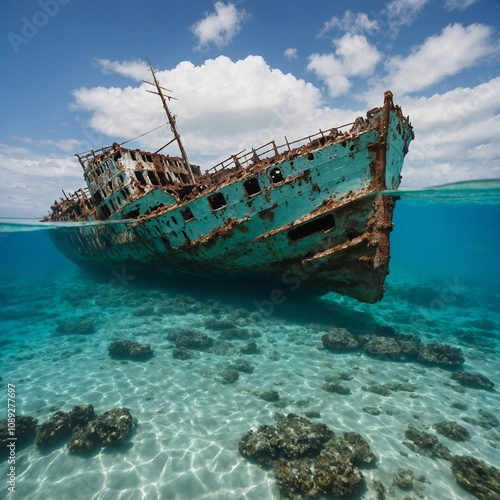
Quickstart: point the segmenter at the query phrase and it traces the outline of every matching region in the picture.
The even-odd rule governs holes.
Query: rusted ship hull
[[[390,257],[390,237],[394,199],[379,192],[398,187],[404,158],[414,134],[409,121],[393,103],[391,94],[387,92],[384,106],[369,112],[366,119],[357,119],[350,131],[341,134],[336,128],[297,147],[281,151],[274,144],[273,153],[262,160],[254,149],[246,166],[237,156],[230,167],[196,176],[194,188],[184,195],[153,183],[147,196],[130,197],[124,207],[107,218],[106,223],[97,223],[104,218],[93,198],[82,203],[78,196],[79,212],[86,207],[87,213],[69,220],[96,222],[88,225],[55,228],[51,233],[58,248],[73,261],[84,266],[126,270],[131,273],[143,273],[213,277],[215,284],[218,277],[266,277],[276,279],[291,287],[304,283],[350,296],[364,302],[374,303],[382,298]],[[118,173],[125,170],[127,150],[116,149],[105,158],[117,157],[114,167]],[[88,181],[91,192],[100,192]],[[48,220],[65,220],[61,215]]]

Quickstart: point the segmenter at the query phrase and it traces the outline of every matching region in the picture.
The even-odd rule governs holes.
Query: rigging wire
[[[153,129],[138,136],[127,140],[119,144],[122,145],[123,145],[129,142],[133,141],[142,137],[159,129],[166,126],[166,124],[163,124]]]

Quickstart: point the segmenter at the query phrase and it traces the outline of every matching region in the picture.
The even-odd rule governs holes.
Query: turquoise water
[[[56,250],[45,227],[32,220],[0,220],[0,351],[1,369],[0,420],[7,416],[7,383],[15,386],[16,412],[45,421],[57,410],[69,411],[75,404],[93,403],[97,413],[125,405],[138,422],[122,447],[100,450],[82,457],[69,454],[63,443],[43,453],[30,443],[16,450],[16,494],[19,498],[98,499],[202,499],[280,498],[272,472],[246,460],[238,453],[238,441],[245,432],[262,424],[275,424],[275,413],[320,412],[320,420],[338,433],[354,431],[364,435],[378,459],[375,466],[362,470],[366,485],[356,498],[375,499],[374,479],[385,484],[387,498],[423,497],[444,499],[475,498],[456,483],[448,461],[419,455],[403,444],[408,423],[435,435],[455,455],[471,455],[499,468],[500,428],[491,418],[489,427],[481,416],[497,413],[500,400],[497,391],[463,387],[450,378],[450,371],[434,366],[369,357],[361,352],[333,353],[322,348],[321,335],[336,326],[355,334],[373,333],[383,326],[390,326],[400,333],[417,335],[425,342],[438,342],[461,348],[466,359],[463,370],[484,375],[500,387],[500,180],[450,185],[428,190],[399,192],[391,240],[392,254],[385,299],[371,306],[336,294],[318,295],[308,292],[305,284],[297,290],[282,288],[286,300],[269,314],[260,314],[258,305],[267,299],[276,285],[263,283],[247,289],[235,281],[201,285],[193,281],[170,284],[147,281],[127,273],[126,268],[94,276],[79,269]],[[193,351],[191,360],[174,359],[172,335],[186,329],[201,331],[217,341],[211,350]],[[106,346],[114,339],[131,339],[152,344],[154,357],[141,362],[109,358]],[[459,422],[471,433],[471,439],[460,443],[437,434],[431,425],[444,420]],[[385,383],[397,380],[416,384],[415,392],[396,391],[385,397],[363,389],[372,382]],[[221,384],[221,373],[236,360],[244,358],[255,368],[251,373],[240,372],[236,383]],[[391,483],[398,466],[413,470],[415,477],[424,476],[409,493]],[[321,388],[326,379],[347,379],[351,395],[330,394]],[[263,401],[258,392],[278,390],[279,402]],[[240,351],[251,340],[259,347],[254,355]],[[0,499],[8,494],[6,479],[0,486]],[[378,416],[363,411],[364,407],[380,408]],[[86,333],[77,333],[81,324],[93,325]],[[0,465],[4,479],[9,468],[4,460]]]

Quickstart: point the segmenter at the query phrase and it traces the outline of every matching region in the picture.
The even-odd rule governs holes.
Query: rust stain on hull
[[[249,152],[241,151],[202,174],[200,167],[190,163],[177,135],[182,155],[178,157],[127,149],[118,144],[78,155],[88,186],[55,202],[45,221],[86,223],[55,230],[51,234],[58,248],[74,261],[83,266],[111,268],[126,265],[130,271],[146,272],[150,270],[164,275],[187,274],[194,276],[265,276],[283,280],[290,276],[290,270],[308,268],[307,283],[350,296],[367,303],[381,300],[390,257],[390,236],[395,199],[378,194],[379,190],[394,189],[399,185],[402,163],[413,135],[411,124],[392,100],[392,94],[388,91],[382,107],[370,110],[365,118],[357,118],[347,132],[334,128],[296,141],[278,145],[273,141]],[[163,95],[153,72],[157,94]]]

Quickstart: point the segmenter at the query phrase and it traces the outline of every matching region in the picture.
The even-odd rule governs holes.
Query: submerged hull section
[[[380,190],[397,188],[404,157],[413,136],[411,126],[388,95],[384,107],[369,111],[366,120],[358,119],[349,133],[324,135],[301,146],[281,153],[276,149],[274,156],[243,166],[235,159],[232,168],[200,176],[197,183],[204,189],[193,189],[182,199],[154,186],[144,197],[132,200],[134,207],[151,207],[159,197],[172,197],[171,203],[161,203],[152,210],[146,210],[136,219],[126,220],[118,213],[106,223],[57,228],[51,231],[55,243],[64,254],[80,265],[166,275],[184,275],[211,277],[267,277],[277,279],[292,286],[301,280],[309,285],[351,296],[361,301],[373,303],[381,299],[390,256],[389,234],[392,229],[393,197],[379,194]]]

